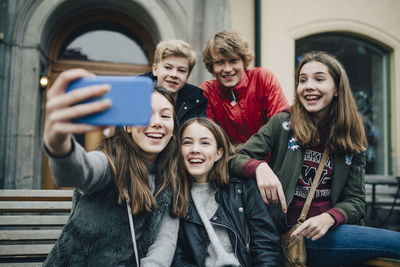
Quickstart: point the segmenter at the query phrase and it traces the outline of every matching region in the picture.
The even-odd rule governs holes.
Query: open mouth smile
[[[170,85],[174,86],[178,85],[178,82],[172,81],[165,81]]]
[[[230,74],[232,75],[223,75],[222,77],[225,79],[233,79],[235,76],[235,74]]]
[[[148,138],[157,139],[162,139],[165,135],[161,133],[145,133],[145,134]]]
[[[306,96],[304,97],[306,101],[318,101],[321,97],[322,96],[310,95],[308,96]]]
[[[189,158],[188,160],[190,164],[195,165],[202,165],[200,164],[204,163],[205,160],[200,158]]]

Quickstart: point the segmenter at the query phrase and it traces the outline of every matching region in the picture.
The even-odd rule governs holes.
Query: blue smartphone
[[[149,123],[151,116],[151,95],[153,91],[153,82],[150,77],[136,76],[95,76],[97,77],[82,78],[70,83],[66,90],[66,92],[97,84],[109,84],[111,87],[107,93],[100,97],[93,98],[85,101],[83,103],[105,99],[111,99],[112,103],[111,107],[105,111],[76,119],[74,122],[78,123],[82,123],[100,126],[135,126],[133,125],[143,126]]]

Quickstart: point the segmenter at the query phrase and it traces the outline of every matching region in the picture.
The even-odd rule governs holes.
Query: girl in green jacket
[[[239,149],[239,155],[229,163],[234,175],[244,175],[256,179],[262,198],[269,206],[270,213],[280,233],[285,233],[298,219],[325,148],[329,148],[330,153],[322,174],[305,222],[292,233],[292,237],[300,235],[306,237],[307,253],[307,263],[311,266],[334,266],[347,265],[378,257],[389,257],[400,258],[400,233],[381,229],[359,226],[364,218],[366,209],[364,181],[365,175],[365,158],[363,153],[368,145],[361,117],[358,112],[345,70],[335,57],[327,53],[315,51],[305,55],[300,63],[296,72],[296,87],[294,100],[290,114],[285,112],[276,115],[243,145]],[[271,157],[268,165],[263,159],[271,152]]]

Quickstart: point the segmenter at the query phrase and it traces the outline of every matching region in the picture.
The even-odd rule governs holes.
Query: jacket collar
[[[185,83],[185,85],[179,90],[178,95],[176,101],[176,105],[179,106],[182,102],[189,101],[189,102],[198,100],[200,101],[198,104],[206,101],[206,99],[203,95],[201,89],[191,84],[187,83]],[[153,75],[152,71],[145,73],[141,75],[144,76],[151,78],[153,80],[154,86],[157,84],[157,77]]]
[[[198,100],[201,102],[195,102],[198,104],[202,103],[206,101],[206,99],[203,94],[200,88],[188,83],[184,83],[186,84],[179,90],[177,100],[177,104],[183,102],[194,102]]]
[[[249,70],[245,70],[242,75],[241,79],[237,85],[233,88],[227,88],[222,85],[217,81],[216,82],[218,90],[221,94],[221,96],[225,97],[226,98],[230,98],[232,93],[232,91],[235,95],[235,96],[240,98],[242,95],[246,93],[249,81],[248,74]]]
[[[194,203],[191,193],[189,195],[189,206],[188,215],[186,216],[186,220],[190,220],[199,224],[202,224],[200,216],[199,216]],[[215,198],[216,196],[216,200],[218,203],[218,199],[219,191],[220,190],[218,186],[214,183],[212,185],[213,187],[216,191]]]

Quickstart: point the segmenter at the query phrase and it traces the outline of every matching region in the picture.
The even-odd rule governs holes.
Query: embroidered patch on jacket
[[[290,129],[290,121],[284,121],[282,124],[282,128],[287,131],[291,130]]]
[[[288,148],[289,150],[294,151],[300,149],[300,147],[295,138],[294,137],[290,139],[288,143]]]
[[[352,159],[353,155],[346,155],[345,158],[345,164],[350,165],[351,165],[352,161]]]

